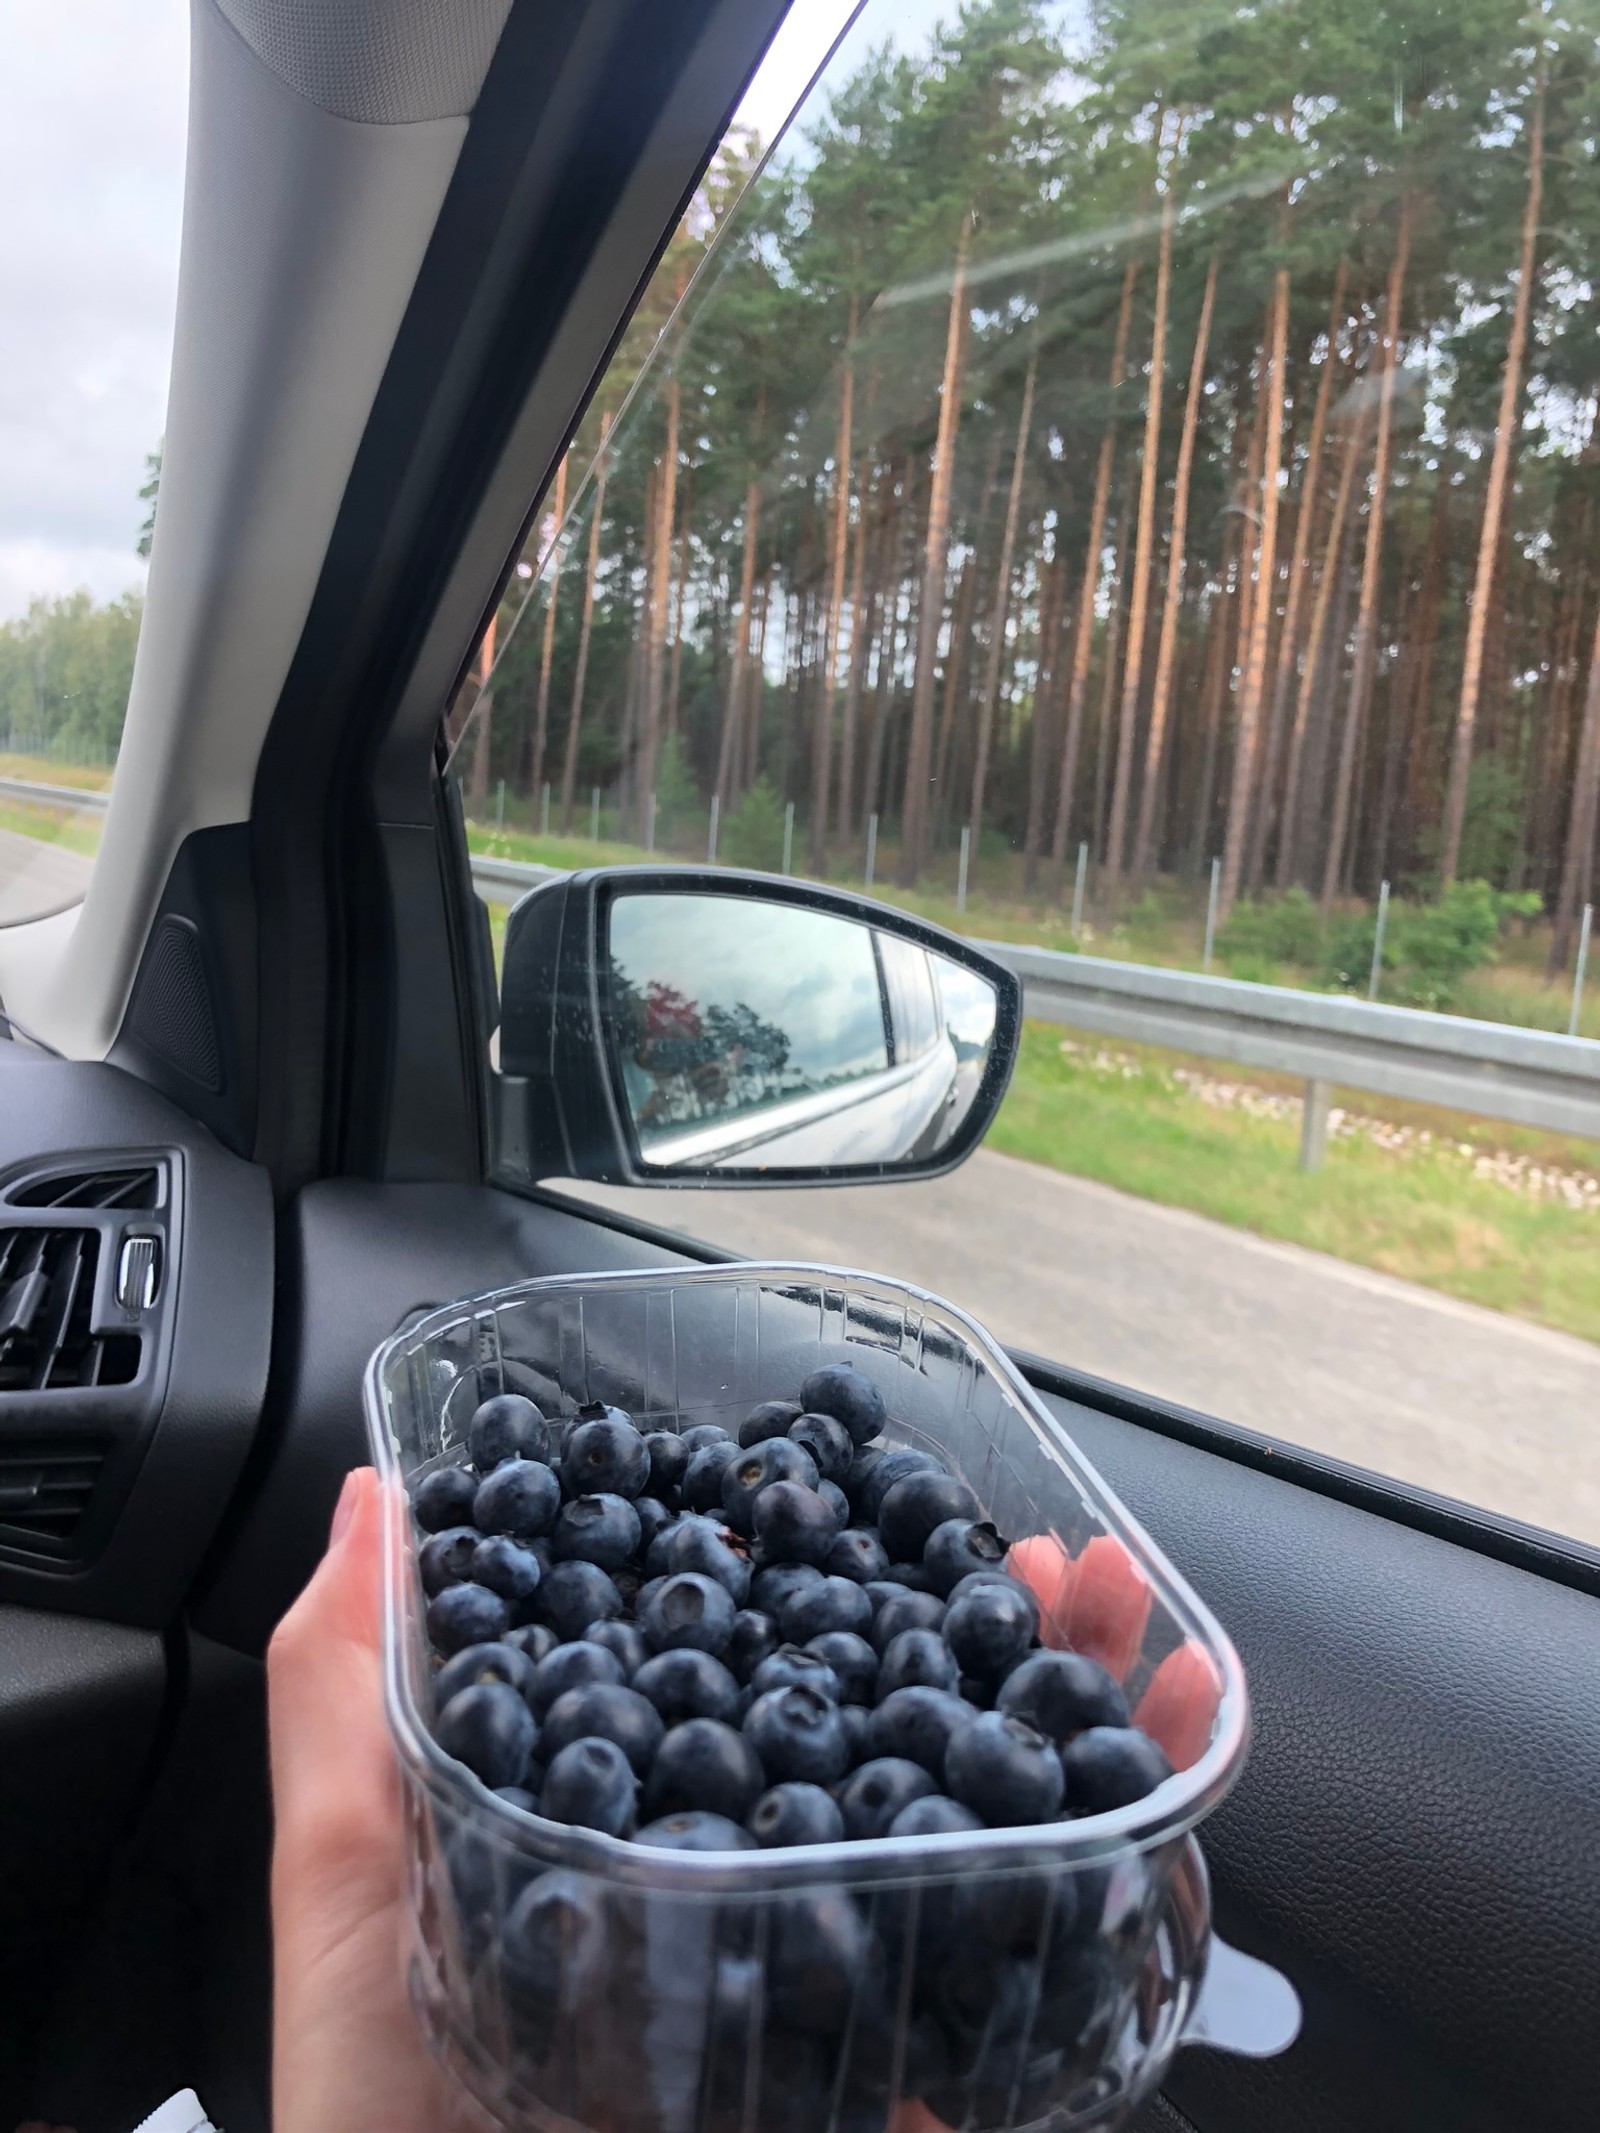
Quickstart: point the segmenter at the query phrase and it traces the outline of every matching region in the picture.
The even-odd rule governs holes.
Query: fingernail
[[[333,1516],[329,1539],[330,1548],[338,1544],[347,1530],[354,1516],[359,1490],[361,1469],[353,1469],[346,1474]]]

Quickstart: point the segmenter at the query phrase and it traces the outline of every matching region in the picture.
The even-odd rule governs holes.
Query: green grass
[[[91,856],[97,853],[101,835],[101,821],[98,816],[77,814],[66,808],[54,808],[0,797],[0,829]]]
[[[1324,1169],[1308,1175],[1297,1168],[1298,1128],[1294,1123],[1210,1109],[1171,1079],[1179,1056],[1144,1047],[1116,1046],[1133,1071],[1095,1071],[1089,1045],[1064,1053],[1059,1028],[1028,1023],[1014,1080],[987,1144],[1005,1152],[1273,1238],[1288,1241],[1600,1342],[1600,1216],[1529,1198],[1480,1179],[1446,1149],[1417,1148],[1400,1156],[1361,1138],[1332,1140]],[[1430,1118],[1445,1137],[1485,1148],[1515,1145],[1515,1130],[1409,1107],[1384,1106],[1384,1115],[1407,1107],[1412,1121]],[[1597,1151],[1587,1143],[1524,1135],[1524,1145],[1573,1167],[1593,1169]],[[1272,1077],[1237,1076],[1211,1062],[1194,1062],[1201,1071],[1266,1086]],[[1349,1107],[1373,1115],[1378,1104],[1353,1093]]]
[[[51,758],[0,751],[0,777],[27,780],[40,783],[84,788],[97,791],[109,788],[114,774],[109,767],[75,765],[56,761]]]

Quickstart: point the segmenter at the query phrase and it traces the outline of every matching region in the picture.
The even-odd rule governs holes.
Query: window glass
[[[174,317],[184,155],[188,19],[182,0],[98,0],[74,9],[21,0],[0,21],[0,375],[0,853],[0,925],[27,920],[80,900],[98,844],[131,678],[155,506]]]
[[[928,956],[920,947],[885,934],[878,939],[889,1001],[897,1062],[919,1059],[932,1049],[941,1035]]]
[[[949,1178],[902,1190],[612,1197],[738,1249],[879,1265],[943,1291],[1020,1348],[1592,1541],[1600,1541],[1600,1147],[1582,1105],[1525,1104],[1513,1117],[1481,1070],[1505,1029],[1600,1040],[1600,948],[1584,973],[1600,835],[1600,53],[1591,17],[1506,1],[976,0],[959,10],[871,0],[774,148],[771,95],[746,108],[674,238],[545,505],[472,681],[450,714],[475,851],[559,865],[664,856],[823,877],[991,941],[1135,972],[1079,1008],[1034,986],[1019,1061],[989,1143]],[[1451,1071],[1403,1096],[1349,1047],[1287,1055],[1241,1044],[1258,991],[1192,998],[1234,1018],[1200,1042],[1196,1025],[1153,1012],[1138,972],[1266,989],[1310,1045],[1330,1012],[1438,1017],[1428,1039]],[[1598,1053],[1566,1052],[1564,1067],[1594,1088]]]

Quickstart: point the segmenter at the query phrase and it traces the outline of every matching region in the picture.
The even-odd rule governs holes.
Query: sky
[[[144,512],[137,493],[164,426],[180,236],[187,84],[188,10],[181,0],[8,0],[0,13],[0,489],[0,622],[22,613],[31,599],[86,588],[99,600],[142,586],[145,571],[134,550]],[[853,0],[796,0],[738,114],[770,140],[854,11]],[[920,42],[951,0],[871,0],[851,42]]]

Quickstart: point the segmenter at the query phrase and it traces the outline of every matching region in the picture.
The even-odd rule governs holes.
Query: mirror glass
[[[891,931],[818,910],[742,897],[654,891],[617,894],[609,915],[607,1032],[641,1160],[648,1167],[680,1172],[725,1169],[802,1170],[924,1160],[944,1148],[965,1122],[982,1083],[995,1036],[995,990],[976,972]]]

